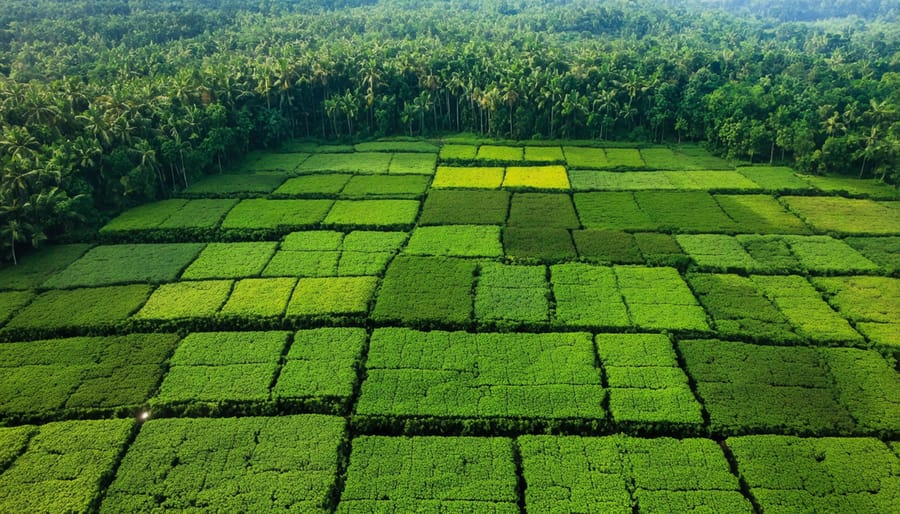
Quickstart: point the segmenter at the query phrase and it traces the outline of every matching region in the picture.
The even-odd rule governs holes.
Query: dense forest
[[[203,174],[219,172],[250,149],[276,146],[287,138],[357,139],[384,136],[436,136],[453,130],[506,139],[563,138],[666,143],[703,140],[720,155],[757,162],[789,162],[802,172],[849,174],[895,182],[900,178],[900,28],[896,3],[873,0],[861,2],[695,0],[656,2],[640,0],[436,0],[256,0],[101,0],[7,0],[0,15],[0,246],[9,258],[15,245],[34,244],[95,225],[114,211],[181,189]]]

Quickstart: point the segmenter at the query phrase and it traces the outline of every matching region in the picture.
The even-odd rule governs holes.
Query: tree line
[[[767,19],[741,19],[727,13],[646,1],[418,0],[321,2],[207,0],[195,2],[13,0],[0,19],[0,245],[11,258],[15,247],[93,227],[120,209],[169,194],[205,174],[219,172],[250,149],[273,147],[289,137],[354,139],[391,135],[431,136],[461,131],[509,139],[567,138],[653,142],[705,141],[716,153],[755,162],[790,162],[806,173],[846,173],[896,182],[900,168],[900,80],[897,24],[890,18],[809,23],[777,23]]]

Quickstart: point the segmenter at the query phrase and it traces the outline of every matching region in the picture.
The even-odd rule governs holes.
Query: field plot
[[[169,199],[126,210],[95,235],[65,234],[70,244],[19,253],[19,264],[0,267],[0,504],[3,512],[160,512],[164,511],[397,513],[738,512],[894,512],[900,498],[900,205],[889,186],[842,178],[801,176],[789,168],[739,165],[713,156],[698,144],[664,146],[596,141],[500,141],[465,133],[436,140],[406,138],[342,144],[296,141],[274,152],[253,152],[231,173],[211,175]],[[456,97],[434,96],[434,119],[451,118]],[[506,125],[509,107],[504,100],[491,124]],[[382,121],[361,110],[354,125]],[[554,131],[579,119],[553,116]]]
[[[163,419],[148,421],[122,462],[99,512],[145,512],[153,510],[206,509],[216,511],[266,511],[291,508],[307,512],[325,512],[337,470],[337,451],[345,430],[342,418],[314,415],[260,418],[188,419]]]
[[[344,514],[371,512],[463,512],[501,514],[513,514],[519,512],[516,489],[517,480],[511,439],[501,438],[445,437],[390,437],[364,436],[354,440],[346,484],[336,512]]]
[[[643,439],[625,436],[595,437],[526,436],[518,438],[524,476],[528,486],[524,494],[527,512],[591,512],[630,513],[637,509],[641,512],[754,512],[751,503],[742,496],[737,478],[730,471],[728,462],[721,448],[712,440],[663,438]]]

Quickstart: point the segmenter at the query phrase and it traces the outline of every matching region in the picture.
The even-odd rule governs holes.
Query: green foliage
[[[773,197],[766,195],[716,195],[715,198],[721,208],[736,224],[738,232],[748,233],[775,234],[808,234],[809,230],[802,221],[788,211]]]
[[[528,485],[525,494],[525,502],[530,511],[563,512],[633,512],[633,504],[643,512],[704,512],[708,511],[753,512],[753,506],[741,494],[737,478],[731,474],[728,462],[721,449],[714,441],[703,439],[678,439],[668,438],[642,439],[621,435],[605,437],[539,436],[522,436],[517,440],[521,453],[524,478]]]
[[[407,240],[408,234],[404,232],[390,232],[354,231],[346,236],[343,243],[343,249],[338,266],[338,275],[343,276],[366,275],[382,275],[388,263],[394,256],[401,245]]]
[[[555,146],[525,146],[524,151],[524,160],[531,162],[564,162],[565,160],[561,147]]]
[[[341,196],[347,198],[408,198],[415,199],[423,196],[428,185],[428,177],[413,175],[389,176],[368,176],[358,175],[352,177],[343,189]]]
[[[781,312],[773,302],[769,300],[750,278],[735,275],[713,274],[690,274],[687,279],[713,321],[718,334],[724,337],[748,337],[761,342],[792,343],[802,340],[786,317]]]
[[[286,278],[250,278],[236,281],[226,303],[221,309],[221,314],[228,316],[237,316],[250,319],[279,317],[284,314],[287,305],[297,282],[297,278],[290,277]]]
[[[606,153],[603,149],[568,146],[564,146],[563,149],[568,167],[573,168],[600,169],[609,167],[609,161],[607,160]]]
[[[684,268],[690,260],[683,252],[673,236],[666,234],[647,232],[642,233],[635,233],[634,238],[647,264]]]
[[[81,257],[91,246],[86,244],[70,244],[49,246],[21,257],[17,265],[13,266],[5,266],[0,269],[0,289],[13,289],[17,290],[32,289],[38,287],[49,277],[62,270]]]
[[[159,229],[204,229],[215,228],[222,220],[239,202],[235,199],[204,199],[194,200],[172,199],[144,205],[125,212],[111,221],[100,230],[101,234],[110,234],[123,232]]]
[[[254,160],[244,165],[246,169],[256,171],[294,171],[304,161],[311,156],[307,153],[264,153]]]
[[[863,196],[875,199],[894,200],[900,199],[900,192],[896,187],[874,179],[862,180],[855,177],[825,176],[818,176],[808,175],[803,178],[814,187],[828,193],[838,193],[846,195]]]
[[[233,280],[208,280],[206,281],[188,281],[161,285],[155,290],[141,310],[134,316],[138,319],[167,320],[190,318],[212,317],[224,305],[232,290]]]
[[[888,236],[884,237],[854,237],[846,238],[844,241],[864,256],[877,264],[891,274],[897,274],[900,270],[900,236]]]
[[[7,292],[0,292],[0,323],[7,321],[10,317],[31,301],[35,295],[33,291],[11,291]]]
[[[144,230],[158,227],[176,212],[184,207],[190,201],[183,199],[169,199],[143,205],[129,210],[116,217],[101,229],[101,233],[106,232],[114,232],[136,230]]]
[[[450,144],[443,144],[440,150],[439,157],[442,161],[453,160],[474,160],[477,152],[477,146],[472,145]]]
[[[620,169],[641,169],[647,166],[641,156],[639,150],[630,148],[605,148],[607,162],[605,167]]]
[[[813,280],[813,284],[826,294],[827,301],[846,318],[854,322],[856,328],[874,343],[890,347],[900,346],[900,291],[900,280],[893,278],[859,276],[859,277],[823,278]]]
[[[399,152],[422,153],[434,153],[438,151],[438,146],[432,143],[424,141],[374,141],[355,144],[354,149],[358,152]]]
[[[696,384],[697,393],[710,416],[710,428],[714,431],[728,434],[776,430],[780,433],[804,434],[845,433],[853,429],[853,421],[847,410],[836,401],[832,385],[832,378],[824,364],[818,350],[808,347],[787,347],[759,346],[713,340],[681,341],[678,345],[688,372]]]
[[[616,191],[649,190],[669,190],[675,188],[667,173],[661,172],[617,172],[590,170],[573,170],[569,172],[574,191]]]
[[[503,188],[516,189],[559,190],[566,190],[570,189],[570,183],[564,166],[558,165],[550,166],[529,166],[523,167],[511,166],[506,169],[506,173],[502,184]]]
[[[199,255],[182,274],[181,279],[187,279],[238,278],[258,276],[270,261],[276,250],[278,244],[274,242],[233,242],[229,243],[209,243]]]
[[[0,361],[2,365],[0,376],[0,413],[7,419],[47,419],[67,413],[118,412],[130,412],[137,408],[152,394],[163,374],[163,364],[180,340],[175,334],[134,334],[120,337],[88,337],[25,342],[5,343],[0,347]]]
[[[576,230],[571,233],[578,251],[578,255],[581,259],[597,263],[609,264],[613,263],[620,264],[641,264],[645,262],[633,235],[625,232],[610,230]]]
[[[363,384],[357,411],[360,415],[425,416],[475,418],[490,417],[553,419],[576,418],[603,419],[605,415],[602,405],[605,394],[601,384],[600,370],[595,366],[592,339],[588,333],[508,334],[449,332],[421,332],[405,329],[384,328],[373,333],[366,365],[368,378]]]
[[[467,257],[503,257],[503,248],[500,241],[500,227],[487,225],[446,225],[444,226],[419,227],[414,230],[403,253],[414,255]]]
[[[766,191],[779,192],[786,191],[784,192],[804,191],[812,189],[809,183],[796,175],[791,168],[785,167],[755,166],[753,167],[740,167],[736,170],[745,177],[749,179]]]
[[[352,396],[357,379],[357,369],[361,364],[361,355],[366,342],[366,331],[360,328],[321,328],[310,330],[302,330],[296,333],[286,357],[285,364],[272,391],[272,398],[281,401],[308,400],[313,399],[330,402],[345,407]]]
[[[634,326],[642,329],[704,331],[709,331],[705,313],[698,303],[684,281],[675,269],[667,268],[627,267],[619,266],[614,268],[619,290],[627,306],[631,322]]]
[[[436,257],[398,256],[389,265],[371,317],[378,322],[397,321],[414,326],[424,326],[437,322],[443,323],[464,324],[470,321],[472,302],[471,293],[476,266],[474,262],[459,259]]]
[[[406,241],[407,233],[401,232],[353,231],[345,237],[341,232],[328,231],[293,232],[286,237],[279,250],[263,272],[263,276],[286,276],[317,277],[367,275],[380,275],[397,250]]]
[[[487,263],[481,266],[475,297],[474,313],[477,320],[482,323],[510,324],[547,323],[549,313],[549,287],[544,266],[513,266],[496,263]]]
[[[740,226],[727,214],[720,207],[712,196],[704,192],[663,192],[642,191],[634,193],[634,198],[638,208],[646,214],[652,222],[652,227],[665,231],[676,232],[733,232],[738,230]],[[642,229],[646,226],[641,221],[635,226],[626,226],[620,228],[629,229]]]
[[[34,512],[83,512],[91,510],[99,500],[104,482],[113,474],[119,454],[123,451],[135,426],[133,420],[103,420],[99,421],[65,421],[27,428],[32,435],[28,441],[27,449],[0,475],[0,509],[7,512],[27,510]]]
[[[344,201],[336,201],[323,222],[325,225],[336,226],[365,227],[380,228],[407,227],[414,223],[419,210],[419,202],[412,200],[374,200]]]
[[[67,328],[76,328],[81,329],[114,325],[124,320],[142,306],[150,295],[152,288],[146,285],[129,285],[49,291],[39,295],[6,324],[6,329],[30,329],[47,330]]]
[[[503,181],[505,168],[499,167],[462,167],[438,166],[431,186],[436,189],[458,188],[463,189],[499,189]]]
[[[675,150],[668,148],[645,148],[640,150],[641,157],[648,168],[659,170],[724,170],[733,168],[729,163],[713,156],[701,148],[696,147],[692,148],[680,148]]]
[[[418,224],[423,225],[474,224],[499,225],[506,223],[510,200],[510,193],[506,191],[456,190],[442,190],[436,189],[429,192],[424,203]]]
[[[847,409],[857,424],[858,430],[868,432],[888,433],[895,432],[900,423],[900,381],[896,372],[878,352],[847,348],[828,348],[821,351],[830,372],[833,377],[838,399]]]
[[[799,271],[801,266],[799,261],[792,251],[786,240],[780,236],[758,235],[743,234],[736,236],[741,245],[754,260],[762,265],[769,271],[781,273]]]
[[[630,326],[628,311],[617,286],[615,274],[612,267],[603,267],[584,264],[564,264],[551,266],[551,281],[556,301],[555,322],[565,326],[607,328],[622,328]]]
[[[317,317],[359,315],[365,315],[369,309],[369,305],[373,298],[378,281],[377,277],[367,276],[353,277],[302,278],[298,281],[287,309],[287,316],[304,316]]]
[[[358,152],[356,153],[317,153],[312,155],[297,168],[300,173],[343,172],[366,174],[387,174],[392,156],[391,153]]]
[[[726,191],[732,190],[739,191],[757,191],[761,188],[755,183],[736,171],[726,170],[716,171],[699,170],[695,171],[677,171],[663,172],[671,184],[673,189],[682,190],[692,190],[711,191],[715,190]]]
[[[840,274],[874,272],[880,271],[878,265],[863,256],[843,241],[826,236],[786,236],[785,240],[800,263],[803,269],[809,272],[829,274]]]
[[[517,483],[511,440],[503,438],[443,437],[396,437],[362,436],[354,440],[344,491],[336,512],[343,514],[370,512],[417,512],[429,514],[444,512],[482,512],[496,514],[512,514],[518,512],[516,487]]]
[[[570,196],[566,194],[534,193],[518,193],[513,195],[511,203],[508,225],[512,227],[525,228],[553,228],[576,229],[581,227]]]
[[[510,227],[503,230],[503,244],[505,253],[510,259],[522,261],[555,262],[570,260],[575,258],[577,254],[569,230],[562,228],[530,228]]]
[[[165,419],[148,421],[123,460],[100,508],[100,512],[144,512],[154,510],[205,509],[219,511],[265,511],[291,509],[308,512],[326,512],[338,465],[338,449],[344,437],[344,420],[335,416],[303,415],[264,418],[252,417],[216,419]]]
[[[314,175],[306,175],[290,178],[274,191],[274,196],[296,197],[309,196],[313,197],[321,195],[338,195],[353,176],[349,174],[316,174]]]
[[[900,209],[891,208],[889,203],[863,199],[851,199],[835,197],[812,197],[789,196],[780,198],[790,209],[811,226],[819,231],[858,235],[892,235],[900,232]]]
[[[255,173],[253,174],[231,174],[211,176],[193,184],[183,192],[187,195],[194,196],[219,196],[238,195],[244,193],[267,194],[276,190],[285,180],[287,176],[270,173]]]
[[[134,283],[156,283],[173,281],[203,249],[204,244],[137,244],[102,246],[95,247],[65,269],[51,276],[42,286],[46,288],[69,288]]]
[[[280,248],[283,251],[337,251],[341,250],[344,234],[336,231],[301,231],[299,232],[293,232],[285,236]]]
[[[437,155],[433,153],[428,154],[424,153],[394,153],[390,163],[389,170],[389,174],[406,174],[427,175],[429,176],[434,174],[437,161]]]
[[[731,236],[707,234],[699,234],[695,235],[676,235],[677,242],[698,266],[705,271],[718,271],[725,272],[735,270],[753,272],[766,271],[768,267],[758,262],[747,252],[738,240]]]
[[[766,511],[793,512],[885,512],[892,510],[896,502],[896,457],[885,444],[875,438],[803,438],[775,435],[755,435],[729,438],[726,443],[735,457],[738,470],[760,507]]]
[[[638,204],[633,193],[627,192],[595,192],[593,193],[574,193],[574,202],[582,225],[586,228],[591,228],[621,230],[655,230],[658,226],[645,211]]]
[[[524,151],[522,147],[518,147],[497,145],[481,145],[478,149],[476,160],[489,161],[519,162],[524,160]]]
[[[337,251],[306,251],[278,250],[261,274],[265,277],[321,277],[336,276],[341,253]]]
[[[320,223],[332,207],[333,202],[329,200],[293,200],[247,199],[242,201],[226,216],[221,225],[223,229],[265,229],[286,230],[302,228]]]

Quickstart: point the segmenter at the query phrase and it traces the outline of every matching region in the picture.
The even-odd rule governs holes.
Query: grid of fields
[[[101,229],[96,243],[60,245],[25,257],[19,267],[0,269],[0,501],[3,511],[145,512],[159,510],[348,512],[891,512],[900,495],[900,208],[896,189],[870,182],[796,175],[789,168],[736,166],[692,147],[602,148],[566,144],[448,143],[421,140],[334,145],[296,144],[281,153],[255,154],[231,173],[208,177],[174,198],[126,211]]]

